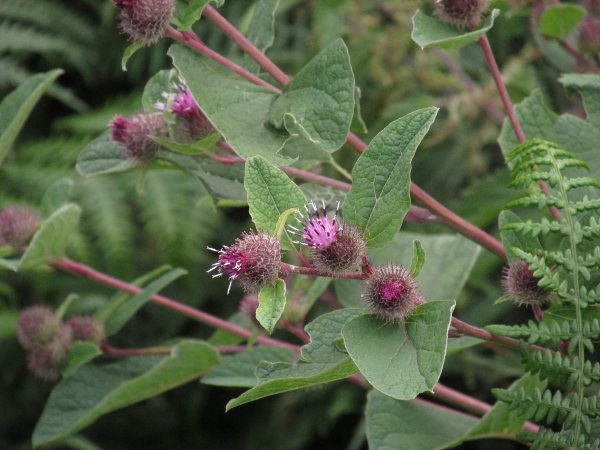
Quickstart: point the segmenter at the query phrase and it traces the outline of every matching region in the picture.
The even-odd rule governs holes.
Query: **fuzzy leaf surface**
[[[33,434],[32,440],[34,447],[50,444],[75,433],[91,424],[105,414],[154,396],[199,377],[219,362],[219,355],[214,349],[205,343],[199,341],[185,340],[174,347],[170,356],[148,356],[132,357],[112,363],[101,365],[88,364],[81,367],[71,376],[61,381],[53,390]]]
[[[13,91],[4,98],[0,105],[0,163],[4,160],[11,148],[17,136],[31,112],[45,91],[49,88],[59,75],[64,72],[60,69],[56,69],[46,73],[37,74],[29,78]]]
[[[342,329],[342,333],[348,353],[366,379],[378,390],[391,397],[401,400],[408,400],[416,397],[419,393],[432,390],[440,377],[446,353],[447,334],[455,304],[455,301],[434,301],[419,305],[403,323],[387,323],[370,314],[360,316],[348,322]]]
[[[270,110],[269,121],[278,129],[285,128],[292,136],[299,135],[313,142],[325,151],[331,153],[337,150],[345,143],[350,127],[354,110],[354,79],[347,47],[341,39],[336,39],[304,66],[284,89],[282,95],[276,99]]]
[[[365,415],[367,423],[367,438],[370,450],[429,450],[445,448],[455,442],[479,422],[476,418],[455,413],[426,404],[397,400],[383,394],[376,390],[372,390],[368,395]]]
[[[435,47],[445,49],[450,49],[459,48],[477,40],[481,36],[492,28],[495,18],[499,15],[499,10],[494,9],[489,16],[482,21],[474,30],[465,29],[461,30],[453,26],[425,14],[418,9],[412,19],[413,25],[411,36],[414,42],[418,44],[421,48],[430,47]]]
[[[280,362],[274,363],[264,362],[259,364],[256,370],[258,385],[227,403],[226,410],[269,396],[318,384],[339,380],[356,374],[358,370],[346,352],[340,349],[337,341],[341,336],[341,329],[347,321],[364,314],[364,309],[343,309],[322,315],[309,324],[305,328],[311,339],[310,343],[302,347],[301,352],[302,359],[294,364]]]
[[[83,149],[78,158],[76,167],[79,173],[83,176],[87,176],[103,174],[128,170],[132,167],[132,163],[122,158],[117,142],[112,140],[110,131],[106,131],[94,140]]]
[[[410,176],[412,159],[418,146],[436,117],[439,108],[430,107],[415,111],[391,123],[375,137],[357,161],[352,171],[353,184],[343,204],[344,219],[364,233],[369,247],[381,247],[391,241],[397,233],[410,206]]]
[[[277,95],[271,91],[246,80],[188,48],[180,45],[173,45],[167,53],[172,57],[173,62],[184,78],[196,102],[215,128],[240,157],[247,159],[253,156],[262,156],[273,165],[280,166],[292,163],[292,159],[283,157],[278,154],[289,137],[268,131],[264,126],[271,106]]]
[[[281,316],[285,308],[286,302],[286,289],[285,282],[280,279],[273,285],[266,285],[260,292],[258,298],[259,302],[259,306],[256,311],[256,318],[261,325],[271,334],[277,322]]]

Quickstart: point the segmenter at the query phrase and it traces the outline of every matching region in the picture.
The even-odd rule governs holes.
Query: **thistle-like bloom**
[[[87,316],[74,316],[65,324],[72,329],[73,337],[73,341],[85,341],[99,344],[104,337],[104,329],[102,325],[94,320],[93,317]]]
[[[413,277],[409,270],[404,267],[393,264],[387,264],[389,265],[377,268],[373,271],[365,282],[364,291],[362,298],[367,304],[371,313],[376,315],[387,322],[399,322],[409,315],[415,307],[424,302],[424,298],[418,289],[420,285]]]
[[[436,0],[434,15],[442,21],[461,29],[474,24],[479,21],[488,8],[489,4],[489,0]]]
[[[160,39],[171,20],[175,12],[176,0],[112,0],[119,11],[117,18],[119,22],[118,26],[121,32],[129,36],[129,40],[147,46],[154,44]]]
[[[547,303],[552,295],[551,291],[547,291],[538,285],[539,279],[534,276],[527,263],[521,260],[516,259],[509,262],[508,266],[503,269],[504,276],[501,282],[505,294],[516,306],[527,305],[541,305]]]
[[[196,103],[188,87],[184,80],[180,78],[178,83],[171,83],[172,93],[163,92],[162,96],[165,98],[166,102],[159,102],[155,105],[157,109],[170,112],[175,116],[174,137],[179,142],[194,142],[215,133],[215,129]]]
[[[21,205],[9,205],[4,207],[0,215],[0,246],[9,245],[17,248],[25,244],[31,238],[40,222],[41,218],[37,212],[27,206]]]
[[[109,125],[112,140],[119,142],[119,151],[122,157],[130,160],[141,166],[148,166],[155,158],[160,148],[160,144],[153,141],[151,137],[165,138],[167,131],[167,124],[160,113],[147,114],[143,113],[133,115],[130,120],[122,116],[118,116],[113,119]]]
[[[73,339],[73,332],[70,326],[61,326],[51,341],[39,347],[34,348],[28,355],[27,359],[28,363],[28,368],[38,377],[50,381],[55,381],[59,379],[61,370],[68,364],[68,355]]]
[[[25,309],[20,313],[17,326],[17,338],[24,349],[31,350],[40,347],[53,340],[59,329],[62,324],[60,319],[49,306],[35,305]]]
[[[235,243],[230,246],[225,246],[220,250],[208,248],[219,253],[219,261],[213,264],[209,272],[217,269],[219,272],[212,277],[227,276],[230,280],[228,293],[234,280],[238,282],[247,294],[257,292],[266,285],[274,283],[278,279],[281,263],[280,243],[278,239],[266,233],[252,231],[248,233],[243,233],[241,238],[236,239]]]
[[[290,232],[302,238],[300,244],[310,247],[314,265],[319,270],[333,274],[339,274],[358,269],[362,265],[366,252],[366,246],[363,236],[356,228],[338,219],[339,201],[336,211],[331,219],[328,217],[324,201],[321,212],[312,201],[313,213],[305,206],[307,216],[302,215],[302,220],[297,219],[299,223],[304,226],[302,230],[292,226]]]

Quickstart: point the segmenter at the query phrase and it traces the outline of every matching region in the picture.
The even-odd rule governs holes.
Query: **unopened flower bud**
[[[53,340],[61,325],[61,320],[49,306],[35,305],[25,309],[20,313],[17,326],[17,338],[24,349],[31,350],[42,346]]]
[[[50,381],[55,381],[59,379],[61,370],[67,365],[69,349],[72,343],[73,333],[71,327],[65,326],[61,326],[53,339],[42,346],[34,349],[30,352],[27,359],[28,363],[28,368],[38,377]]]
[[[119,11],[117,18],[119,22],[118,26],[121,32],[128,35],[130,40],[136,43],[140,43],[145,46],[149,46],[156,43],[162,36],[166,28],[169,24],[175,12],[176,0],[112,0]]]
[[[142,166],[147,166],[154,160],[160,148],[160,144],[153,141],[150,137],[155,137],[164,138],[167,132],[167,124],[160,113],[149,114],[141,113],[135,115],[130,119],[119,116],[115,117],[109,125],[112,140],[119,142],[119,151],[123,158],[131,160]]]
[[[41,220],[39,214],[29,207],[22,205],[9,205],[4,207],[0,215],[0,246],[5,245],[9,245],[17,248],[27,243],[34,233]]]
[[[73,333],[73,341],[86,341],[98,344],[100,343],[104,336],[104,330],[102,325],[89,316],[74,316],[67,322],[67,326],[71,326]]]
[[[311,202],[313,210],[312,215],[306,207],[308,216],[298,220],[303,226],[302,230],[291,226],[291,232],[303,238],[298,242],[311,248],[311,252],[315,268],[319,270],[333,274],[340,274],[355,270],[361,266],[366,253],[366,246],[363,236],[356,228],[337,218],[338,209],[331,219],[327,216],[326,208],[323,202],[322,212],[318,210],[315,204]]]
[[[377,268],[373,270],[365,282],[364,291],[362,298],[367,304],[371,312],[387,322],[396,322],[403,321],[412,311],[415,307],[424,302],[423,296],[418,290],[419,284],[413,277],[409,270],[402,266],[391,264],[386,266]]]
[[[213,264],[209,272],[217,269],[219,273],[213,277],[225,275],[230,279],[229,291],[234,280],[238,281],[245,292],[250,293],[257,292],[268,284],[272,284],[277,281],[281,263],[280,243],[278,239],[266,233],[252,231],[248,233],[243,233],[241,238],[236,239],[235,243],[230,246],[225,246],[220,250],[210,249],[219,253],[219,261]]]
[[[475,25],[486,11],[489,5],[489,0],[436,0],[434,15],[442,21],[461,29]]]
[[[505,294],[516,306],[527,305],[541,305],[547,303],[552,295],[551,291],[547,291],[538,285],[539,279],[534,276],[527,263],[521,260],[512,260],[503,270],[504,275],[501,283]]]

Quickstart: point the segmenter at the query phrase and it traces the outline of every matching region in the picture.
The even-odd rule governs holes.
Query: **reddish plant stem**
[[[281,263],[281,271],[284,277],[290,274],[295,274],[312,276],[331,277],[349,279],[361,280],[365,279],[365,275],[361,273],[357,273],[339,274],[334,276],[327,272],[321,271],[311,267],[300,267],[285,263]]]
[[[596,73],[598,72],[598,68],[594,65],[590,63],[587,59],[572,46],[567,42],[563,40],[558,40],[559,44],[570,54],[575,58],[579,67],[583,70],[587,72]]]
[[[540,306],[541,305],[535,304],[532,305],[532,310],[534,314],[536,321],[541,322],[543,319],[543,312]]]
[[[293,324],[286,320],[282,320],[281,323],[283,327],[293,334],[306,344],[310,343],[310,338],[306,332],[305,332],[300,324]]]
[[[205,324],[231,333],[249,339],[254,337],[254,333],[243,328],[239,327],[224,320],[157,294],[149,298],[152,302],[174,311]],[[53,261],[51,265],[55,268],[87,278],[95,280],[101,283],[119,290],[133,294],[139,294],[143,289],[97,271],[90,267],[83,264],[78,263],[67,258],[61,258]],[[262,344],[288,348],[293,350],[299,353],[299,346],[274,339],[267,336],[257,336],[256,341]]]
[[[192,33],[181,33],[169,25],[165,31],[165,36],[170,37],[179,42],[189,47],[206,56],[243,77],[256,84],[267,88],[275,92],[280,94],[281,90],[275,87],[253,74],[207,47],[199,38]]]
[[[503,259],[507,259],[504,248],[500,242],[455,214],[434,199],[413,183],[411,183],[410,191],[412,196],[420,201],[425,208],[437,215],[441,214],[444,218],[441,223],[459,232]],[[203,11],[203,15],[214,23],[244,51],[251,57],[270,75],[283,86],[289,83],[290,78],[261,52],[211,6],[207,5]],[[347,143],[361,154],[368,146],[354,134],[349,132]]]
[[[525,142],[526,138],[515,111],[494,56],[486,34],[483,34],[477,41],[483,52],[487,63],[493,78],[512,127],[519,143]],[[549,210],[555,221],[559,221],[563,218],[556,207],[550,206]],[[540,181],[539,185],[542,191],[546,196],[550,196],[550,191],[547,185],[544,181]]]

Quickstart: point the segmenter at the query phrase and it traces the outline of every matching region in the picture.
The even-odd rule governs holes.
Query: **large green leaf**
[[[295,354],[292,350],[286,348],[274,347],[256,347],[232,356],[223,356],[221,364],[213,369],[205,376],[200,380],[204,384],[234,387],[245,387],[250,388],[256,386],[258,381],[255,375],[255,371],[258,365],[264,361],[270,362],[287,361],[291,360]]]
[[[286,129],[292,136],[299,135],[313,142],[325,151],[330,153],[340,148],[346,140],[350,127],[354,110],[354,79],[347,47],[341,39],[336,39],[304,66],[285,88],[282,95],[273,103],[269,115],[269,121],[278,129]]]
[[[391,262],[397,263],[409,268],[411,265],[413,241],[419,240],[427,255],[426,261],[417,279],[421,285],[421,291],[427,300],[456,299],[462,289],[479,254],[480,247],[471,241],[461,236],[455,235],[422,235],[404,232],[400,232],[389,245],[383,248],[370,251],[368,256],[374,265],[382,265]],[[346,307],[363,305],[360,297],[361,287],[360,282],[353,280],[335,280],[335,287],[338,300]]]
[[[103,415],[154,396],[201,376],[211,368],[219,363],[219,356],[215,350],[205,343],[199,341],[185,340],[174,347],[169,357],[151,356],[132,357],[112,363],[100,365],[88,364],[81,367],[71,376],[63,380],[54,388],[41,417],[34,431],[32,439],[34,446],[48,445],[72,434],[86,427]]]
[[[499,9],[494,9],[489,16],[485,19],[474,29],[461,30],[453,26],[443,22],[433,17],[429,16],[418,10],[413,17],[413,28],[411,36],[414,41],[422,48],[429,47],[436,47],[444,49],[448,49],[459,48],[476,40],[492,28],[495,19],[499,13]]]
[[[77,205],[73,203],[69,203],[56,210],[43,222],[41,226],[32,239],[19,264],[19,269],[24,269],[33,267],[37,265],[50,262],[54,259],[64,256],[70,236],[75,230],[78,224],[81,213],[81,208]]]
[[[348,353],[363,375],[376,389],[389,396],[401,400],[408,400],[427,390],[432,390],[440,377],[446,353],[447,334],[455,304],[455,301],[433,301],[420,305],[401,323],[393,323],[385,322],[370,314],[365,314],[349,321],[341,330]]]
[[[381,247],[391,241],[397,233],[410,206],[410,182],[411,162],[416,150],[435,118],[438,108],[431,107],[415,111],[391,123],[373,139],[352,170],[353,184],[343,204],[344,219],[355,226],[366,235],[368,247]]]
[[[438,407],[432,404],[418,403],[414,401],[403,401],[394,399],[381,393],[376,390],[369,392],[365,414],[367,423],[367,437],[370,450],[431,450],[445,448],[458,440],[478,423],[478,419],[461,413],[454,413],[447,409]]]
[[[312,341],[301,349],[302,359],[295,364],[291,364],[280,362],[274,363],[264,362],[259,364],[255,372],[258,379],[258,384],[227,404],[226,410],[269,396],[314,385],[338,380],[348,377],[357,373],[357,369],[346,353],[339,346],[338,341],[341,336],[341,330],[346,322],[365,313],[360,309],[344,309],[321,315],[305,328]]]
[[[256,311],[256,318],[261,325],[271,334],[277,322],[285,309],[286,303],[286,289],[285,282],[280,279],[273,285],[267,285],[261,290],[258,297],[259,301],[259,306]]]
[[[181,73],[201,110],[209,119],[212,124],[239,156],[246,159],[252,156],[262,156],[271,163],[278,166],[289,164],[293,159],[283,157],[278,154],[289,137],[268,131],[264,126],[272,103],[278,95],[271,91],[246,80],[217,64],[208,58],[180,45],[173,45],[168,53],[173,59],[173,63]]]
[[[256,5],[248,28],[247,39],[258,49],[263,53],[272,46],[274,39],[274,23],[275,13],[279,0],[258,0]],[[255,61],[245,52],[241,65],[243,67],[251,73],[258,74],[260,70],[259,64]]]
[[[580,23],[586,14],[585,9],[580,6],[572,4],[557,4],[548,6],[543,11],[539,19],[538,31],[543,35],[551,38],[560,39],[565,39]]]
[[[16,89],[5,97],[0,106],[0,164],[4,160],[11,148],[13,143],[32,110],[46,90],[48,89],[58,76],[64,72],[60,69],[56,69],[49,72],[35,75],[29,78]]]
[[[270,164],[263,157],[251,157],[246,163],[244,183],[247,193],[250,214],[257,229],[274,233],[280,215],[291,208],[301,209],[307,202],[300,188],[284,173],[279,169]],[[294,248],[289,237],[285,242],[284,248]]]

